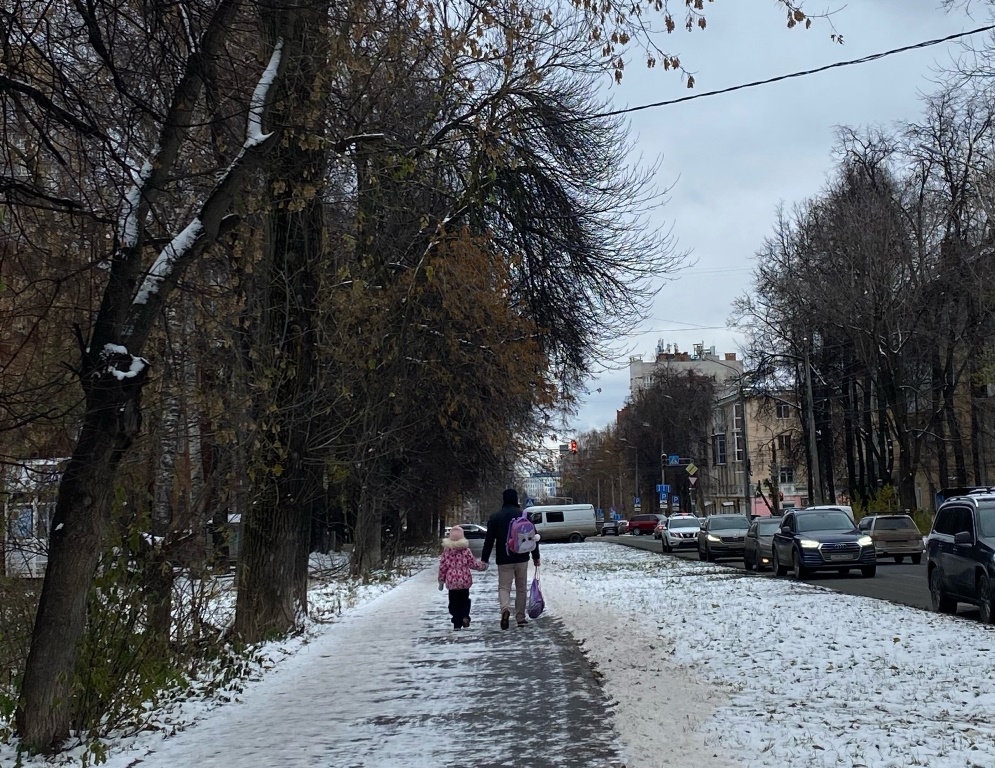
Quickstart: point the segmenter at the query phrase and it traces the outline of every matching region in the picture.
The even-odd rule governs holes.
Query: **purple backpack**
[[[527,516],[527,511],[523,510],[521,516],[514,518],[509,525],[506,547],[509,554],[526,554],[535,550],[539,536],[534,525]]]

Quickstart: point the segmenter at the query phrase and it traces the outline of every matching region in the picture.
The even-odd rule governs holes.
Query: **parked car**
[[[920,564],[924,548],[923,537],[914,520],[908,515],[901,514],[897,515],[867,515],[859,521],[858,529],[872,537],[878,558],[889,556],[893,557],[896,563],[902,563],[906,556],[910,556],[912,564]]]
[[[660,520],[654,529],[653,535],[654,539],[662,539],[662,535],[664,530],[666,526],[666,518]]]
[[[619,527],[619,521],[608,519],[606,519],[603,524],[601,530],[600,535],[603,536],[611,535],[618,536],[620,532]]]
[[[843,576],[853,567],[860,568],[863,577],[873,577],[876,573],[876,555],[873,541],[870,536],[858,530],[853,522],[844,510],[831,508],[789,511],[783,516],[781,526],[772,539],[772,567],[776,576],[784,576],[791,567],[797,579],[804,579],[813,571],[836,570]]]
[[[705,561],[714,561],[720,558],[737,557],[742,557],[744,553],[746,534],[750,524],[744,515],[730,514],[728,515],[715,515],[705,518],[704,526],[696,533],[699,559]]]
[[[932,607],[937,612],[955,613],[958,601],[979,606],[981,621],[986,624],[995,623],[995,493],[950,498],[941,504],[937,511],[926,545],[927,569]]]
[[[746,570],[764,571],[770,565],[772,556],[771,545],[773,537],[781,525],[781,517],[766,517],[753,520],[746,535],[744,546],[744,566]]]
[[[652,534],[655,528],[663,516],[655,514],[638,514],[629,519],[628,524],[628,531],[634,535]]]
[[[663,524],[664,528],[662,534],[662,548],[664,552],[672,552],[676,549],[696,547],[698,533],[700,529],[700,519],[694,515],[677,514],[664,519]]]
[[[618,528],[619,536],[628,532],[628,525],[629,525],[628,521],[623,519],[618,521]]]

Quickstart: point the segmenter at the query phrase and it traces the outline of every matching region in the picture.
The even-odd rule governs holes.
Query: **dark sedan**
[[[784,576],[791,568],[798,579],[803,579],[815,571],[834,570],[844,575],[852,568],[859,568],[864,577],[873,577],[876,573],[876,555],[873,541],[871,537],[859,531],[846,513],[840,510],[826,509],[789,511],[782,519],[780,528],[772,538],[772,566],[776,576]]]
[[[754,520],[751,525],[746,535],[744,550],[744,569],[749,570],[755,570],[760,573],[770,566],[772,556],[771,545],[773,537],[780,527],[782,522],[781,517],[768,517]]]
[[[600,535],[602,536],[613,535],[618,536],[620,533],[619,521],[611,519],[606,519],[601,528]]]
[[[985,624],[995,623],[995,494],[989,493],[958,497],[946,500],[937,511],[927,543],[927,569],[932,605],[935,611],[955,613],[958,601],[979,606],[981,621]]]

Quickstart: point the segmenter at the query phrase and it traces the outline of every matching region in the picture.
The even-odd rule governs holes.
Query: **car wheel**
[[[992,579],[986,574],[982,574],[979,580],[978,589],[979,599],[980,619],[983,624],[988,625],[995,623],[995,606],[992,605],[995,598]]]
[[[705,556],[706,561],[710,562],[714,562],[714,557],[710,550],[710,548],[706,543]]]
[[[744,566],[744,570],[749,571],[753,571],[753,565],[750,561],[748,557],[744,554],[743,562]]]
[[[705,561],[706,559],[705,553],[699,546],[698,550],[699,560],[701,561]]]
[[[584,538],[581,534],[576,532],[571,534],[569,538],[569,543],[579,543],[583,542]]]
[[[669,541],[665,536],[662,540],[662,545],[664,552],[671,553],[673,549]]]
[[[935,568],[930,574],[929,581],[931,604],[933,611],[941,613],[955,613],[956,609],[956,602],[946,594],[943,585],[943,579],[942,574],[939,568]]]
[[[893,557],[896,564],[901,564],[904,562],[904,558],[905,559],[903,555],[897,555]]]
[[[871,566],[864,566],[860,568],[862,576],[865,578],[873,578],[876,574],[876,564]]]
[[[792,563],[796,580],[803,580],[808,577],[809,574],[808,569],[802,566],[800,557],[796,549],[792,551]]]
[[[772,566],[775,576],[780,577],[786,576],[787,568],[781,565],[777,551],[773,549],[772,556]]]
[[[915,554],[910,557],[911,563],[915,565],[921,565],[922,555],[920,554]]]
[[[642,533],[641,529],[637,528],[633,531],[633,535],[640,536]]]

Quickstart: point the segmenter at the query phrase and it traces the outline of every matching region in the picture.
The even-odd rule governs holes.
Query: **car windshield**
[[[797,532],[820,531],[849,531],[855,528],[849,517],[843,511],[820,511],[797,515]]]
[[[700,527],[699,522],[697,518],[671,518],[669,525],[670,528],[696,528]]]
[[[781,525],[781,521],[777,519],[758,522],[758,535],[773,535],[778,531]]]
[[[739,529],[744,530],[748,528],[748,524],[745,517],[740,517],[720,518],[716,517],[709,520],[709,530],[732,530]]]
[[[995,507],[979,507],[978,512],[979,534],[982,538],[995,538]]]
[[[918,531],[917,527],[914,521],[909,517],[896,517],[892,518],[880,518],[875,526],[877,530],[903,530]]]

